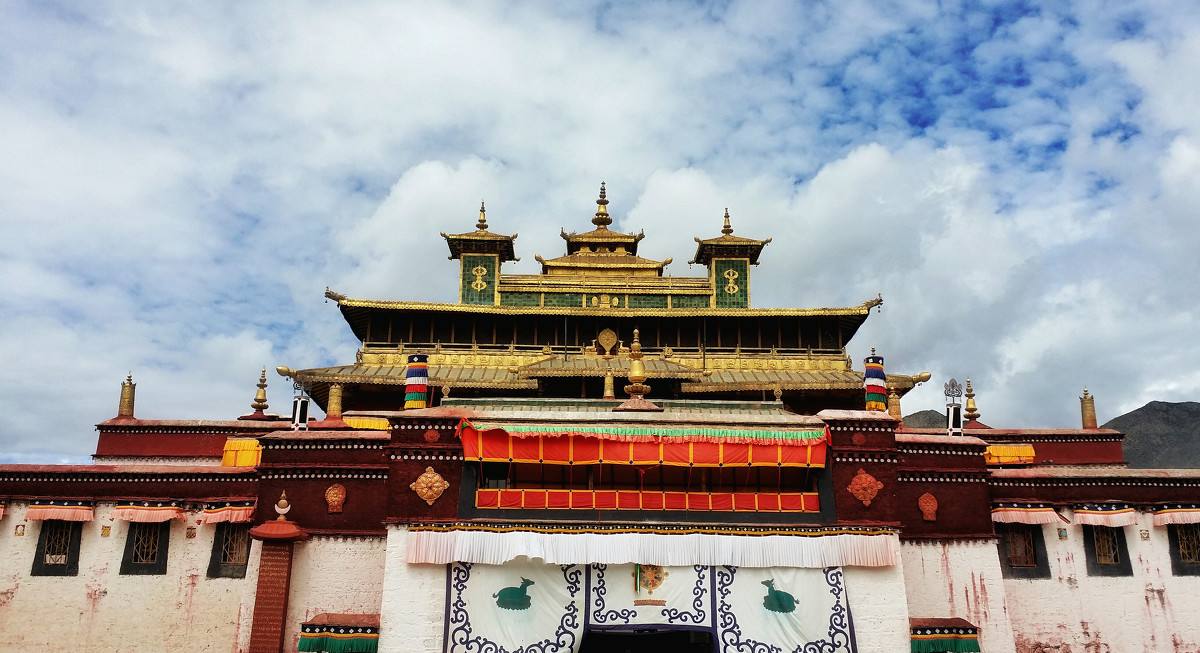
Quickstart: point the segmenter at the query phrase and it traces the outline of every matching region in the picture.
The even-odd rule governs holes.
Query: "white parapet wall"
[[[960,617],[979,627],[981,648],[990,653],[1013,653],[1015,649],[1005,596],[1005,586],[999,562],[997,544],[992,540],[905,542],[901,546],[906,594],[910,616],[917,618]]]
[[[406,560],[407,529],[402,526],[390,526],[388,530],[386,563],[383,575],[383,583],[379,653],[437,653],[443,650],[443,635],[445,612],[447,573],[446,565],[408,564]]]
[[[380,614],[384,582],[384,572],[388,543],[384,536],[357,536],[353,537],[318,535],[295,545],[287,617],[284,636],[285,650],[295,651],[298,644],[300,624],[317,614],[325,613]]]
[[[853,621],[856,642],[859,653],[894,653],[910,650],[909,613],[905,594],[903,561],[892,567],[844,567],[847,596]]]
[[[257,574],[259,546],[254,543],[245,579],[207,578],[207,573],[216,528],[195,525],[196,513],[188,513],[188,521],[172,520],[165,575],[123,575],[119,574],[129,523],[112,519],[113,504],[101,504],[96,508],[94,521],[83,523],[77,576],[30,576],[41,523],[25,520],[26,506],[23,502],[10,502],[0,523],[0,651],[68,651],[77,652],[148,651],[188,651],[229,653],[247,638]],[[195,526],[195,536],[187,538],[188,526]],[[108,536],[102,536],[103,527],[109,527]]]
[[[1044,651],[1110,651],[1114,653],[1191,652],[1200,650],[1200,576],[1175,576],[1172,572],[1167,527],[1154,527],[1149,513],[1139,513],[1139,523],[1124,528],[1133,575],[1124,577],[1092,576],[1088,574],[1083,528],[1075,524],[1051,524],[1042,527],[1049,563],[1050,579],[1005,579],[1007,602],[1018,653],[1040,653]],[[1058,528],[1066,529],[1066,539],[1059,539]],[[1146,531],[1148,539],[1142,540],[1141,531]]]

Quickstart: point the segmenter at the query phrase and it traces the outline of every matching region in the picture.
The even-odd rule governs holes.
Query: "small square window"
[[[1168,526],[1168,534],[1173,574],[1178,575],[1200,575],[1200,524],[1173,524]]]
[[[250,528],[249,524],[219,523],[215,530],[213,547],[207,576],[211,578],[245,578],[251,544],[249,533]]]
[[[1123,528],[1083,525],[1083,531],[1088,573],[1094,576],[1132,576],[1132,570],[1127,549]]]
[[[158,575],[165,574],[169,547],[170,521],[155,523],[130,522],[120,573],[124,575]]]
[[[996,528],[999,538],[998,545],[1002,572],[1005,578],[1049,578],[1050,574],[1041,525],[1033,525],[1009,523],[996,523]]]
[[[78,572],[78,562],[82,528],[82,522],[52,520],[41,521],[41,526],[31,573],[34,576],[75,576]]]

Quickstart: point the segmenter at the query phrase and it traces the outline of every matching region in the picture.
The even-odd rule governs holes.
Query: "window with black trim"
[[[78,562],[82,529],[82,522],[54,520],[43,520],[41,525],[31,572],[32,576],[74,576],[78,574]]]
[[[1169,543],[1173,575],[1200,575],[1200,524],[1170,524],[1168,528]]]
[[[160,575],[166,573],[170,534],[170,521],[155,523],[130,522],[120,571],[121,575]]]
[[[1095,576],[1133,576],[1123,528],[1101,526],[1083,525],[1083,532],[1088,574]]]
[[[1041,525],[1035,525],[1012,523],[996,523],[996,530],[999,537],[998,544],[1002,573],[1005,578],[1050,578],[1049,567]]]
[[[251,546],[251,540],[249,535],[250,525],[224,522],[216,525],[214,540],[207,576],[211,578],[245,578]]]

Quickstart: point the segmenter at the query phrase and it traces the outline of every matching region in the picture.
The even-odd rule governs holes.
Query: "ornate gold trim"
[[[883,303],[878,299],[872,299],[857,306],[836,308],[802,308],[778,309],[734,308],[726,309],[704,308],[698,309],[630,308],[624,307],[604,310],[579,307],[506,306],[438,303],[426,302],[355,299],[348,298],[337,301],[341,308],[366,308],[413,311],[440,311],[458,313],[506,314],[513,315],[578,315],[582,316],[599,314],[630,317],[647,316],[719,317],[723,316],[740,317],[867,317],[871,309]]]

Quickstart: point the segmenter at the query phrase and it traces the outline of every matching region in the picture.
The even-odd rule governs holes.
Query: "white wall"
[[[246,579],[208,579],[206,575],[215,533],[214,526],[198,526],[195,539],[186,539],[186,526],[195,524],[196,513],[189,513],[189,521],[172,521],[166,576],[121,576],[119,570],[129,523],[112,520],[112,504],[102,504],[96,508],[96,519],[83,525],[78,576],[52,577],[30,575],[41,522],[25,521],[26,504],[11,501],[0,524],[0,650],[97,652],[128,651],[216,651],[227,653],[235,649],[249,620],[257,574],[258,542],[253,547]],[[16,526],[25,524],[25,536],[15,536]],[[101,538],[101,526],[111,526],[110,536]]]
[[[961,617],[980,627],[981,648],[989,653],[1014,653],[1014,642],[1005,597],[1005,589],[995,541],[958,541],[904,542],[901,547],[906,594],[910,616],[918,618]]]
[[[1167,528],[1153,526],[1150,514],[1139,512],[1139,525],[1124,528],[1133,571],[1133,577],[1097,577],[1087,575],[1082,526],[1063,524],[1068,533],[1066,541],[1058,539],[1056,524],[1043,526],[1051,575],[1049,579],[1005,579],[1007,598],[1018,653],[1041,653],[1045,651],[1078,651],[1104,653],[1195,653],[1200,651],[1200,576],[1172,576]],[[1149,531],[1150,539],[1144,542],[1138,533],[1142,528]]]
[[[379,653],[437,653],[442,651],[447,572],[445,565],[411,565],[405,562],[408,531],[405,527],[390,526],[388,530],[386,567],[384,572]]]
[[[847,596],[855,630],[856,641],[860,653],[893,653],[910,650],[909,612],[905,592],[904,564],[902,559],[896,566],[883,568],[851,567],[844,568]]]
[[[285,650],[295,651],[298,643],[300,623],[320,613],[380,614],[387,540],[382,536],[368,537],[314,536],[295,545],[287,617],[284,636]]]

